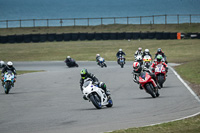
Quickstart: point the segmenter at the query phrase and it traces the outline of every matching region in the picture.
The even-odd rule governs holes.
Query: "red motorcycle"
[[[156,89],[156,85],[157,86],[155,82],[151,77],[148,72],[144,71],[143,73],[142,71],[139,77],[139,82],[144,90],[148,93],[154,98],[158,97],[159,95],[158,89]]]
[[[166,78],[166,70],[164,66],[165,65],[159,64],[157,66],[156,64],[155,71],[156,78],[161,88],[162,86],[163,88],[163,83],[165,82]]]

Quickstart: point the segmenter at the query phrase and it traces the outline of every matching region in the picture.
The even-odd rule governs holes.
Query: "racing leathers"
[[[126,56],[126,54],[122,51],[118,51],[116,55],[118,64],[119,64],[119,59],[120,55],[123,56],[123,55]],[[126,60],[124,56],[124,62],[125,64],[125,60]]]

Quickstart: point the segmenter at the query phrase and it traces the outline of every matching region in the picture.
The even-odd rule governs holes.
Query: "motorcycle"
[[[149,55],[145,55],[143,59],[143,65],[147,68],[149,68],[151,65],[151,60],[152,60],[150,56]]]
[[[151,77],[148,72],[145,71],[140,73],[142,74],[139,76],[139,83],[140,83],[142,88],[154,98],[158,97],[159,95],[158,89],[154,88],[156,87],[156,83],[155,82]]]
[[[100,57],[98,63],[99,67],[100,65],[102,69],[105,65],[106,68],[107,66],[105,62],[104,58]]]
[[[8,94],[12,87],[14,87],[15,77],[13,72],[11,71],[7,71],[4,75],[3,79],[2,77],[2,82],[4,82],[3,85],[4,89],[6,94]]]
[[[97,85],[93,84],[92,79],[89,78],[85,80],[83,86],[83,93],[86,98],[93,103],[93,104],[97,109],[101,109],[104,106],[111,107],[113,106],[113,102],[111,98],[111,97],[106,95],[103,89],[99,88]]]
[[[155,72],[156,78],[161,88],[163,87],[163,83],[165,82],[166,78],[166,70],[164,66],[165,65],[160,64],[156,65],[155,70]]]
[[[124,56],[120,55],[119,54],[118,62],[121,67],[122,68],[123,68],[125,63],[125,59]]]
[[[72,60],[70,62],[66,62],[66,60],[64,61],[68,67],[79,67],[79,66],[74,59],[70,59]]]

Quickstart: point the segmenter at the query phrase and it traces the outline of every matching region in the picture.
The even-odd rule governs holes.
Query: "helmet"
[[[142,56],[138,55],[136,58],[137,61],[142,61]]]
[[[87,69],[82,69],[80,73],[83,80],[84,79],[85,79],[88,73]]]
[[[162,60],[162,56],[161,55],[157,55],[157,62],[160,62]]]
[[[96,57],[99,57],[100,55],[101,54],[96,54]]]
[[[142,51],[142,48],[140,47],[139,46],[138,51]]]
[[[162,49],[160,48],[158,48],[157,51],[157,53],[162,53]]]
[[[72,57],[68,56],[67,56],[68,59]]]
[[[140,67],[140,63],[139,62],[134,62],[133,65],[134,72],[135,70],[137,73]]]
[[[149,53],[149,49],[145,49],[145,54]]]
[[[119,51],[122,51],[122,49],[119,49]]]
[[[14,64],[10,61],[9,62],[8,60],[7,65],[10,69],[13,65]]]

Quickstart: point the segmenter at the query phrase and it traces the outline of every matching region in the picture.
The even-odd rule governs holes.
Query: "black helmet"
[[[158,48],[157,51],[157,53],[160,53],[158,54],[162,53],[162,49],[160,48]]]

